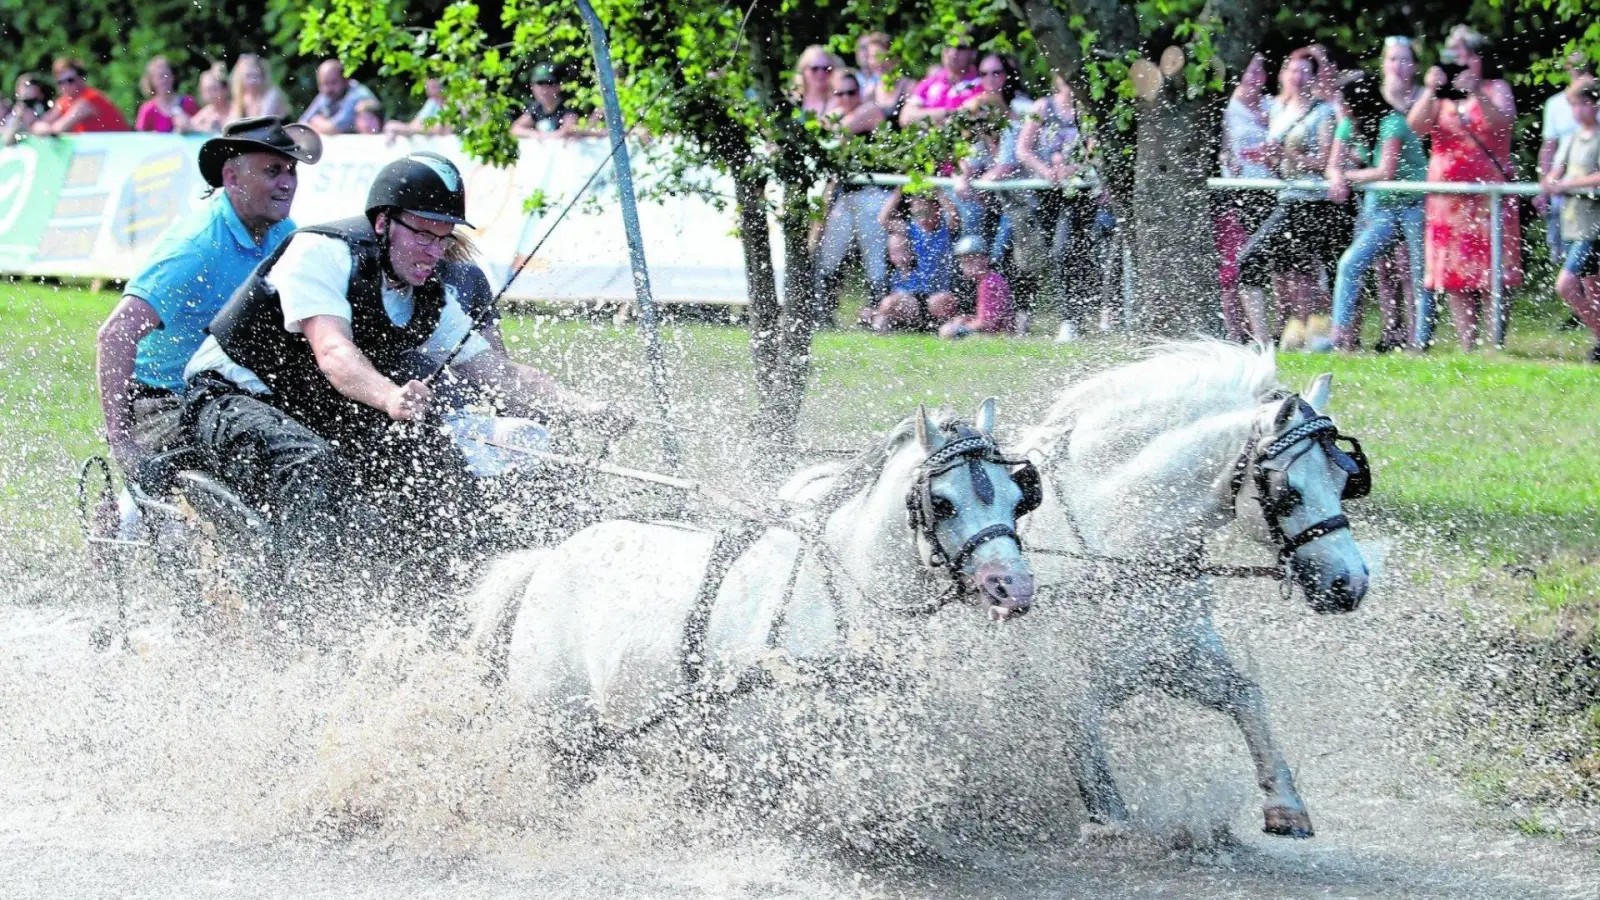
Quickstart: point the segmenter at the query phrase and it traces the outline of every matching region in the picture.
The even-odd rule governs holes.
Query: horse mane
[[[916,413],[902,421],[854,457],[843,463],[829,463],[814,467],[791,479],[790,490],[824,477],[833,479],[828,488],[815,502],[814,507],[823,516],[830,515],[851,498],[877,482],[891,457],[910,440],[914,440]],[[929,418],[941,433],[951,434],[963,421],[953,412],[940,408],[929,412]]]
[[[1068,387],[1024,441],[1024,448],[1050,454],[1083,422],[1092,420],[1123,447],[1143,445],[1157,435],[1212,416],[1248,409],[1288,392],[1278,380],[1273,349],[1259,345],[1244,346],[1213,339],[1158,342],[1140,349],[1138,361],[1110,369]]]

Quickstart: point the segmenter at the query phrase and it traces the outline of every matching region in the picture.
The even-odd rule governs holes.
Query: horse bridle
[[[1252,456],[1260,440],[1258,431],[1254,427],[1236,464],[1230,492],[1236,501],[1247,473],[1256,487],[1256,498],[1272,539],[1279,547],[1278,564],[1286,567],[1298,549],[1319,538],[1350,527],[1350,522],[1342,512],[1312,524],[1294,535],[1287,535],[1281,522],[1303,503],[1300,492],[1287,484],[1281,491],[1273,491],[1268,468],[1262,465],[1304,445],[1299,452],[1280,467],[1284,473],[1314,445],[1321,446],[1330,459],[1348,475],[1341,497],[1342,501],[1363,498],[1370,492],[1372,482],[1369,464],[1358,440],[1340,433],[1331,418],[1321,415],[1296,393],[1288,398],[1305,417],[1304,421],[1284,431]],[[1348,451],[1337,444],[1340,440],[1348,442]]]
[[[949,443],[932,453],[917,467],[915,478],[905,498],[914,545],[918,537],[931,547],[927,563],[930,568],[946,570],[951,579],[959,582],[962,568],[975,552],[986,543],[1003,538],[1013,540],[1021,551],[1023,544],[1013,525],[998,523],[982,529],[968,538],[954,553],[946,552],[936,533],[936,523],[955,514],[948,501],[933,496],[931,480],[965,464],[970,473],[975,494],[984,504],[994,501],[994,486],[981,464],[987,461],[1011,468],[1011,476],[1023,494],[1012,520],[1014,522],[1037,508],[1042,500],[1042,486],[1037,468],[1029,460],[1015,460],[1004,457],[990,437],[961,423],[955,423],[945,430],[954,437]]]

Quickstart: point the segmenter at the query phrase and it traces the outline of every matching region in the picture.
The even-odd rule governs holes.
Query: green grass
[[[1583,335],[1557,330],[1548,307],[1521,314],[1506,352],[1465,355],[1445,348],[1429,355],[1283,356],[1280,362],[1286,381],[1299,386],[1321,370],[1335,373],[1334,410],[1342,429],[1361,437],[1377,472],[1372,504],[1399,524],[1510,559],[1559,557],[1573,562],[1569,595],[1592,590],[1590,563],[1600,552],[1600,368],[1541,356],[1579,357],[1588,346]],[[967,409],[988,394],[1001,397],[1001,425],[1021,426],[1036,417],[1074,373],[1120,359],[1129,347],[1120,340],[1097,340],[1062,348],[1044,339],[973,339],[955,343],[914,335],[872,336],[852,330],[820,334],[802,431],[813,443],[855,442],[898,421],[919,400]],[[0,529],[43,534],[70,527],[68,486],[75,461],[102,448],[92,375],[94,332],[116,295],[27,283],[0,284],[0,425],[7,435],[0,456]],[[506,328],[514,353],[589,391],[649,405],[639,332],[548,315],[510,318]],[[725,433],[729,419],[741,423],[755,404],[745,332],[739,328],[695,324],[668,326],[663,336],[678,418],[692,428]]]

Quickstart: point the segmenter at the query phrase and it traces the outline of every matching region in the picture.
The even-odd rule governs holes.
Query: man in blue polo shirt
[[[141,463],[153,455],[174,449],[185,441],[179,421],[185,387],[183,367],[205,338],[205,328],[238,286],[296,229],[288,214],[297,188],[297,163],[315,164],[321,153],[321,138],[311,129],[272,116],[238,120],[201,147],[198,157],[201,174],[217,196],[169,232],[146,268],[126,286],[124,296],[100,329],[97,340],[97,377],[111,452],[129,478],[138,479]]]

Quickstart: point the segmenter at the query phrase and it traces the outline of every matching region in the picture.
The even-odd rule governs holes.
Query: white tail
[[[464,648],[488,662],[493,676],[503,679],[512,629],[521,598],[533,573],[548,551],[541,549],[530,549],[510,554],[496,561],[485,574],[477,586],[463,601],[472,628]]]

